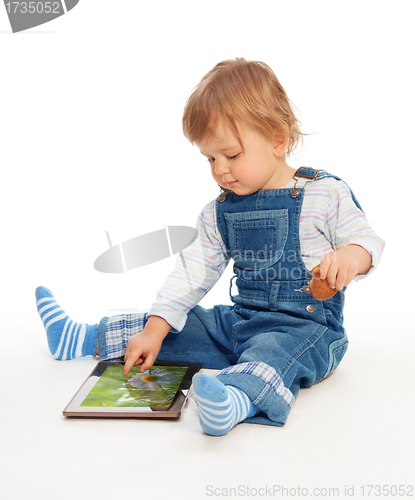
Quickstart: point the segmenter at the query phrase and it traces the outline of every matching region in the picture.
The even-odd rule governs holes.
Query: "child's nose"
[[[230,169],[226,161],[216,159],[215,162],[215,173],[218,175],[224,175],[230,172]]]

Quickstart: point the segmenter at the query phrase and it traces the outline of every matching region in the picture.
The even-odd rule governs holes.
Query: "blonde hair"
[[[243,58],[238,58],[234,60],[227,60],[219,63],[205,75],[193,91],[187,101],[182,119],[183,133],[192,144],[200,141],[207,135],[214,136],[218,121],[230,128],[243,146],[235,121],[239,121],[256,130],[269,140],[273,141],[277,133],[289,138],[287,154],[291,154],[301,141],[303,135],[300,129],[300,123],[293,112],[292,105],[284,89],[270,67],[261,61],[248,61]]]

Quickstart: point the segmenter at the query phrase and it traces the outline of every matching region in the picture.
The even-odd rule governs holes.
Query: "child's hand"
[[[124,371],[124,375],[128,374],[132,366],[142,364],[140,368],[140,373],[152,367],[153,364],[161,347],[162,341],[143,331],[143,332],[134,335],[129,339],[126,352],[124,358],[125,364]]]
[[[127,375],[132,367],[141,363],[140,373],[152,367],[157,356],[161,348],[164,339],[172,327],[162,318],[155,316],[151,316],[148,321],[143,331],[134,335],[129,339],[126,352],[124,356],[125,365],[124,370],[124,375]]]
[[[320,264],[320,279],[326,278],[331,288],[341,290],[350,283],[357,274],[365,274],[369,271],[372,262],[371,255],[362,247],[358,245],[352,244],[341,248],[337,251],[331,252],[324,257]]]

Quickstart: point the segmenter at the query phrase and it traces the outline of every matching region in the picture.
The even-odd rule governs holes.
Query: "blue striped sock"
[[[47,335],[47,338],[50,351],[55,358],[59,360],[66,360],[89,355],[95,355],[96,351],[98,330],[98,325],[92,325],[76,323],[64,312],[57,302],[51,291],[43,287],[38,287],[35,294],[37,300],[36,305]]]
[[[225,385],[216,378],[208,375],[199,373],[193,376],[193,385],[195,396],[199,409],[199,420],[202,428],[206,434],[217,436],[225,435],[238,423],[256,414],[257,408],[243,391],[233,386]]]

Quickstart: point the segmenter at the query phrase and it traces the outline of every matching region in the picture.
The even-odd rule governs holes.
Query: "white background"
[[[226,487],[280,485],[312,489],[338,487],[342,498],[345,486],[355,486],[354,498],[363,498],[361,484],[414,484],[414,391],[413,372],[414,348],[412,262],[413,137],[414,131],[413,10],[411,1],[257,1],[161,2],[83,0],[67,15],[26,32],[12,34],[5,10],[0,6],[0,176],[2,286],[1,291],[1,470],[6,498],[85,498],[124,495],[138,497],[156,492],[174,498],[206,498],[206,485],[213,485],[222,496]],[[113,244],[170,225],[193,225],[203,205],[219,194],[204,157],[181,134],[181,115],[187,97],[203,75],[220,60],[239,56],[267,62],[274,70],[298,110],[303,131],[311,135],[291,165],[325,169],[346,179],[361,203],[373,227],[387,242],[383,261],[372,278],[350,285],[346,310],[346,325],[351,343],[348,354],[337,373],[325,383],[301,393],[285,428],[240,425],[223,439],[208,438],[199,430],[196,410],[192,402],[179,422],[65,421],[60,412],[96,362],[92,358],[59,364],[50,357],[35,306],[34,291],[39,284],[50,288],[68,313],[78,321],[97,322],[111,308],[148,308],[174,264],[174,258],[120,275],[105,275],[93,270],[94,259],[108,247],[105,231],[109,231]],[[230,268],[201,304],[207,307],[227,300]]]

